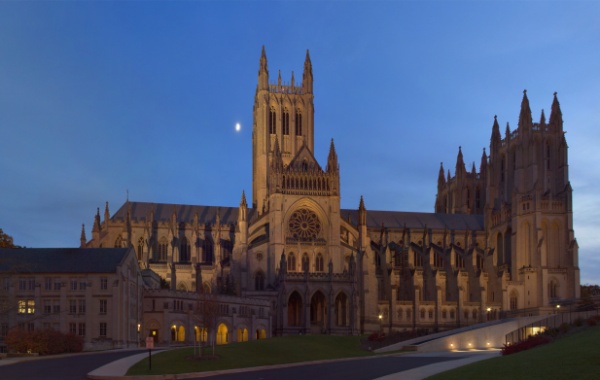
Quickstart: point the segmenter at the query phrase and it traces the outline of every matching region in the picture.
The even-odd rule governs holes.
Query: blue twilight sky
[[[361,194],[368,209],[433,212],[439,162],[453,172],[459,145],[467,163],[480,162],[483,147],[488,147],[494,114],[502,125],[516,128],[523,88],[528,90],[534,121],[544,108],[548,117],[554,91],[559,94],[570,151],[570,177],[574,192],[574,224],[579,245],[582,283],[600,283],[600,193],[600,127],[600,3],[592,1],[327,1],[125,1],[2,1],[0,5],[0,225],[18,244],[30,247],[78,247],[82,222],[90,239],[95,210],[107,201],[113,214],[127,198],[136,201],[231,206],[237,206],[243,189],[251,197],[251,134],[252,110],[261,46],[265,46],[272,81],[280,69],[283,80],[289,82],[292,70],[300,81],[306,49],[310,50],[314,73],[316,157],[323,165],[327,156],[330,138],[334,138],[341,168],[342,208],[357,208]],[[240,132],[233,130],[237,121],[243,126]]]

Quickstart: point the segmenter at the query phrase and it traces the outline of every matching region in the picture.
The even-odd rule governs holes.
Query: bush
[[[37,353],[41,355],[48,355],[71,352],[81,352],[83,349],[83,338],[72,334],[66,334],[53,330],[42,330],[26,331],[22,329],[11,329],[5,339],[6,344],[9,350],[19,353]]]
[[[502,350],[502,355],[508,355],[523,351],[540,345],[546,344],[551,342],[551,339],[547,335],[537,334],[539,335],[532,336],[525,340],[516,343],[511,345],[507,345],[505,344]]]

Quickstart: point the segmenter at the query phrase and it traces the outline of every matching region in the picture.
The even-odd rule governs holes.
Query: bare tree
[[[217,322],[219,314],[219,304],[217,295],[212,293],[204,293],[199,295],[196,311],[196,319],[200,322],[202,327],[207,329],[207,338],[212,347],[213,355],[215,355],[216,335]],[[202,347],[200,344],[199,351],[199,356],[202,356]]]

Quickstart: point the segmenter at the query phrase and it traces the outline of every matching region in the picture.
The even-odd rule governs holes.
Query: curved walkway
[[[376,380],[412,380],[423,379],[429,376],[475,362],[491,358],[500,355],[499,351],[463,351],[458,352],[414,353],[404,353],[399,355],[414,357],[432,357],[449,358],[440,362],[384,376]],[[367,358],[353,358],[277,365],[206,372],[189,373],[174,375],[159,375],[137,376],[133,378],[137,380],[155,380],[205,378],[213,376],[257,371],[267,369],[272,369],[292,367],[340,361],[357,360],[368,360],[375,357],[369,357]],[[113,362],[103,366],[89,373],[88,378],[96,380],[132,380],[132,378],[125,375],[128,369],[139,361],[147,357],[148,353],[143,353],[130,356]],[[391,356],[400,354],[392,354]],[[157,351],[152,354],[160,352]]]

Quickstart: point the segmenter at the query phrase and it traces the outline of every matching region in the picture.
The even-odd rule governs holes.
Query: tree
[[[11,236],[7,234],[0,228],[0,248],[20,248],[20,247],[14,244],[12,236]]]
[[[201,321],[202,327],[207,329],[208,333],[208,338],[213,350],[213,357],[215,354],[216,334],[217,322],[219,314],[219,305],[217,295],[212,293],[204,293],[199,295],[199,298],[196,310],[196,318]],[[202,347],[200,347],[199,356],[202,356]]]

